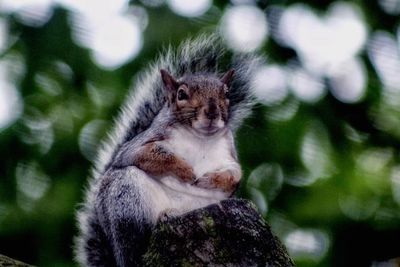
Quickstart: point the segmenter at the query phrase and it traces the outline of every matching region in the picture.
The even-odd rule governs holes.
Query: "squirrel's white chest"
[[[173,129],[165,145],[170,151],[184,159],[192,166],[196,177],[200,177],[208,172],[215,171],[225,166],[233,161],[231,150],[231,141],[226,135],[222,136],[206,138],[200,138],[187,131],[179,129]]]

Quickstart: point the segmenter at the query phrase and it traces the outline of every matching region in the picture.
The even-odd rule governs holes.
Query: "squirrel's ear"
[[[235,70],[233,69],[231,69],[225,73],[221,79],[221,82],[225,84],[229,87],[232,80],[233,75],[234,75]]]
[[[166,70],[162,69],[160,71],[163,82],[163,83],[168,90],[175,91],[178,89],[179,85],[178,83],[171,74],[169,74]]]

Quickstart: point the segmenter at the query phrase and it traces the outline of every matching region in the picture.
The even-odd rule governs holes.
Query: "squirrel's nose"
[[[218,113],[216,112],[209,112],[205,111],[205,112],[206,117],[210,120],[213,120],[217,118],[218,117]]]
[[[210,101],[208,108],[206,108],[204,112],[205,112],[206,117],[210,120],[214,120],[214,119],[218,118],[219,114],[219,111],[217,105],[212,101]]]

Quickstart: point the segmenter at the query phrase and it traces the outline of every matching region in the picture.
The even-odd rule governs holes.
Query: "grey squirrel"
[[[100,150],[98,161],[94,169],[84,202],[77,214],[79,234],[76,238],[75,254],[78,262],[83,266],[142,266],[141,257],[145,251],[151,229],[162,216],[171,214],[177,215],[218,202],[231,196],[235,190],[241,177],[241,170],[237,159],[233,136],[234,132],[249,113],[253,103],[251,91],[251,80],[255,70],[259,66],[261,59],[253,55],[233,55],[228,53],[219,38],[214,35],[203,35],[195,39],[184,42],[176,52],[170,48],[144,72],[140,74],[132,94],[128,97],[120,115],[115,124],[115,130]],[[229,62],[224,75],[220,74],[219,64],[225,60]]]

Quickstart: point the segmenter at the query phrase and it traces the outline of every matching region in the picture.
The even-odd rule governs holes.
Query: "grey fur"
[[[263,62],[260,58],[253,55],[228,55],[220,39],[214,35],[210,36],[203,35],[195,39],[184,42],[175,53],[170,47],[152,64],[143,72],[139,74],[134,87],[131,91],[115,123],[114,130],[103,144],[100,150],[86,194],[85,200],[77,214],[79,233],[75,240],[75,253],[77,261],[83,266],[135,266],[140,265],[140,256],[146,245],[146,238],[154,222],[155,213],[152,208],[155,204],[148,194],[143,194],[140,182],[150,178],[142,171],[129,165],[129,158],[125,157],[124,151],[134,149],[134,144],[143,139],[147,135],[156,133],[147,131],[165,104],[166,91],[163,87],[159,70],[166,69],[175,77],[181,77],[188,74],[200,73],[219,76],[230,68],[235,68],[235,73],[229,93],[230,104],[229,111],[228,126],[233,130],[237,129],[245,117],[249,115],[253,102],[251,90],[251,80],[255,70]],[[220,67],[218,63],[225,60],[232,63]]]

